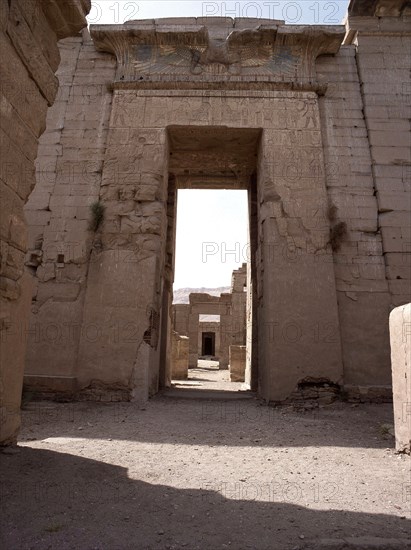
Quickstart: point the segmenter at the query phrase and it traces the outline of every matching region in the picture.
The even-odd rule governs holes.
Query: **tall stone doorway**
[[[115,321],[131,317],[137,329],[132,347],[121,343],[115,357],[119,367],[115,379],[125,381],[137,398],[153,395],[168,379],[167,353],[173,275],[176,189],[219,186],[249,190],[252,247],[251,270],[253,312],[249,322],[259,330],[250,336],[251,364],[258,348],[258,375],[253,368],[253,385],[263,400],[284,401],[308,377],[343,384],[343,366],[333,252],[330,243],[329,198],[327,190],[319,99],[326,90],[315,74],[318,56],[337,54],[346,30],[341,26],[321,27],[285,26],[282,21],[218,18],[198,18],[183,25],[175,20],[131,21],[122,26],[93,26],[91,32],[96,48],[116,55],[117,64],[100,196],[107,206],[101,258],[90,271],[83,318],[86,322],[107,315]],[[80,344],[77,368],[80,386],[89,382],[98,367],[99,380],[109,378],[111,364],[106,353]],[[96,303],[98,286],[109,285],[122,288],[113,303]],[[127,260],[130,254],[137,259],[134,265]]]

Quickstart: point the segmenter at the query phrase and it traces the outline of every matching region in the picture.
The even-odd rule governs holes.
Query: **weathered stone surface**
[[[229,360],[230,382],[245,382],[246,354],[246,346],[230,345],[229,348]]]
[[[155,20],[150,26],[142,28],[139,22],[131,21],[122,26],[116,25],[111,26],[93,25],[90,30],[97,49],[115,54],[118,62],[116,81],[126,84],[132,83],[146,88],[148,83],[154,87],[174,87],[177,81],[182,88],[187,81],[207,83],[207,77],[220,84],[227,77],[239,87],[243,82],[250,89],[250,79],[274,82],[292,88],[297,81],[300,86],[310,90],[316,86],[314,68],[316,57],[322,53],[337,53],[343,36],[343,29],[339,26],[318,27],[311,29],[309,33],[302,33],[300,28],[291,26],[287,28],[280,20],[254,26],[251,19],[246,31],[240,21],[238,29],[232,18],[208,18],[197,18],[191,25],[189,21],[184,25],[169,25],[168,20]],[[305,56],[300,56],[301,48],[305,48]]]
[[[390,317],[391,359],[394,408],[395,431],[396,447],[397,451],[410,453],[411,449],[411,303],[392,310]]]
[[[69,3],[58,0],[13,0],[0,4],[0,45],[2,53],[0,63],[0,99],[1,129],[0,133],[1,167],[1,257],[0,305],[1,370],[0,390],[1,424],[0,443],[7,444],[14,442],[19,427],[19,415],[31,291],[30,276],[24,273],[24,265],[27,242],[23,206],[34,186],[34,160],[37,154],[37,138],[44,132],[47,107],[52,104],[57,94],[58,80],[54,74],[60,58],[57,43],[58,38],[78,33],[86,24],[85,16],[91,5],[89,0],[74,0]],[[47,208],[46,194],[37,197],[37,207]]]
[[[399,83],[407,83],[406,22],[402,17],[350,17],[343,47],[341,28],[289,27],[278,21],[215,19],[133,21],[123,25],[92,28],[96,46],[84,35],[62,42],[61,91],[54,109],[50,109],[37,170],[39,187],[27,206],[30,249],[43,251],[37,269],[34,309],[65,313],[72,324],[82,312],[80,336],[74,343],[78,359],[70,362],[69,376],[76,376],[79,390],[90,398],[116,387],[116,397],[145,399],[170,382],[171,328],[190,338],[190,366],[196,366],[199,350],[198,307],[221,315],[221,367],[228,366],[228,345],[247,345],[247,383],[269,401],[286,400],[308,377],[329,381],[328,387],[386,387],[390,381],[388,315],[391,307],[407,300],[409,271],[401,259],[409,257],[409,166],[405,102],[409,96]],[[250,201],[251,260],[248,292],[217,300],[199,297],[190,315],[190,306],[170,309],[173,284],[176,192],[177,188],[248,189]],[[104,219],[96,232],[89,231],[90,204],[99,201],[105,206]],[[303,397],[324,405],[334,398],[334,392],[304,387]],[[41,349],[29,362],[32,375],[43,373]],[[73,299],[71,311],[66,302],[54,300],[60,290],[80,288],[86,292],[60,294],[60,299]],[[10,219],[2,225],[2,234],[9,233]],[[72,353],[63,343],[60,354]],[[16,196],[6,191],[10,205]],[[14,134],[4,131],[12,142]]]
[[[182,380],[187,379],[188,375],[189,351],[189,337],[180,335],[172,330],[171,364],[171,375],[172,379],[177,380]]]
[[[2,294],[2,299],[0,305],[0,328],[1,332],[0,361],[1,370],[0,401],[1,420],[0,425],[0,444],[5,445],[15,443],[20,425],[20,408],[23,380],[24,364],[28,330],[28,313],[27,308],[30,304],[31,294],[31,277],[25,273],[18,282],[18,291],[14,292],[7,287],[3,295],[3,277],[0,278],[0,290]],[[17,285],[12,280],[10,284]]]

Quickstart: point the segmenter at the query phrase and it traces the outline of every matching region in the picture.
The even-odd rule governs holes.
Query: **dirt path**
[[[0,454],[2,509],[0,547],[6,549],[190,549],[250,549],[267,550],[367,548],[393,549],[406,548],[410,537],[410,458],[395,455],[391,436],[386,435],[380,425],[392,421],[391,407],[387,405],[364,405],[356,407],[340,403],[314,412],[301,413],[262,406],[257,400],[231,401],[183,400],[159,396],[142,408],[134,404],[77,404],[30,403],[24,412],[24,424],[18,450]]]
[[[240,382],[231,382],[230,377],[229,370],[219,370],[219,364],[217,361],[199,360],[197,368],[189,369],[188,379],[183,381],[173,381],[173,387],[178,388],[186,388],[206,390],[221,390],[231,392],[242,391],[244,384]]]

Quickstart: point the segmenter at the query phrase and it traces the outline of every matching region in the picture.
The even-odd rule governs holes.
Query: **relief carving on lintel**
[[[343,26],[289,26],[280,21],[264,22],[244,29],[244,19],[238,29],[235,20],[223,18],[221,22],[214,19],[208,24],[204,24],[204,19],[198,20],[198,24],[193,24],[193,20],[179,20],[179,25],[160,21],[132,21],[122,25],[91,25],[91,35],[98,50],[115,54],[118,63],[115,86],[122,87],[160,88],[170,86],[187,88],[222,83],[226,86],[257,85],[264,88],[264,83],[292,89],[316,89],[318,85],[315,72],[315,60],[320,54],[337,54],[346,31]]]

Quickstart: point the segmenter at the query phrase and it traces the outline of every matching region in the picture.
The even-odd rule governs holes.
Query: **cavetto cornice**
[[[168,87],[197,88],[215,87],[221,85],[227,88],[242,88],[246,87],[317,90],[315,62],[318,55],[338,53],[346,29],[342,26],[297,26],[285,25],[283,21],[221,18],[184,18],[131,21],[123,25],[93,25],[90,29],[95,46],[98,50],[115,54],[118,64],[114,87],[164,88]]]

